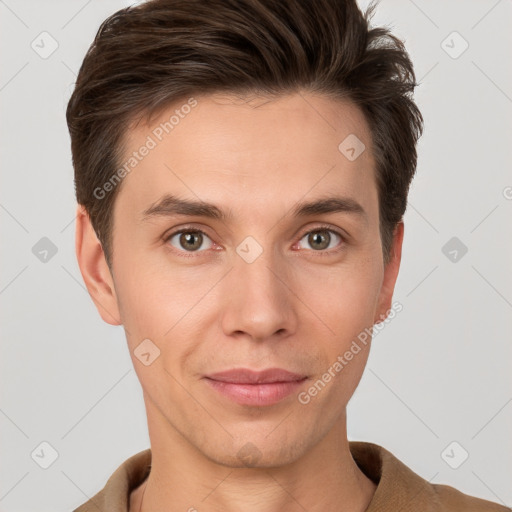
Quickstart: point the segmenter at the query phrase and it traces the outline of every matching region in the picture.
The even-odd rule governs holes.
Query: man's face
[[[125,327],[132,360],[145,395],[150,435],[181,437],[214,462],[241,467],[240,449],[253,450],[261,466],[282,465],[296,460],[320,441],[345,416],[345,408],[361,377],[368,356],[369,344],[362,347],[349,363],[313,395],[307,392],[345,353],[363,330],[370,328],[389,307],[389,287],[382,286],[385,278],[379,230],[378,198],[370,132],[361,112],[354,105],[304,93],[269,101],[261,98],[247,103],[222,95],[196,97],[197,103],[167,134],[157,127],[181,107],[176,104],[148,126],[138,125],[128,132],[126,160],[151,138],[156,143],[125,178],[114,208],[113,255],[114,310]],[[309,377],[293,393],[270,405],[257,406],[240,404],[213,388],[204,376],[234,368],[260,370],[278,367]],[[184,200],[214,204],[227,215],[225,219],[164,213],[143,216],[168,194]],[[357,202],[365,212],[338,211],[295,216],[299,205],[330,197],[343,198]],[[349,159],[338,146],[352,133],[367,147],[357,159]],[[147,362],[159,356],[146,366],[138,357],[142,340]]]

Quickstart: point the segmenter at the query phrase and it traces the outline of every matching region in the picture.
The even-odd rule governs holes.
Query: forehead
[[[362,112],[353,104],[316,95],[299,93],[272,99],[262,97],[242,98],[219,94],[194,97],[194,102],[184,99],[161,112],[150,124],[139,124],[130,128],[125,135],[125,162],[145,146],[150,147],[125,177],[117,202],[141,213],[166,193],[217,204],[229,203],[229,209],[245,216],[268,212],[270,207],[289,209],[294,202],[337,192],[342,196],[355,198],[370,215],[375,212],[377,197],[374,175],[371,134]]]

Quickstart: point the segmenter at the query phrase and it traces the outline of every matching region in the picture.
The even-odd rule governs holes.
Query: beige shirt
[[[359,468],[378,486],[366,512],[445,512],[452,511],[475,512],[512,512],[510,508],[485,500],[469,496],[447,485],[431,484],[415,473],[385,449],[373,443],[351,441],[349,444],[352,455]],[[147,449],[134,455],[121,464],[108,480],[104,488],[88,501],[72,512],[128,512],[130,493],[147,478],[151,465],[151,450]]]

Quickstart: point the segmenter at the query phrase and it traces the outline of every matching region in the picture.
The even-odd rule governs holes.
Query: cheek
[[[306,302],[314,313],[329,327],[332,335],[339,340],[358,334],[360,330],[372,325],[375,311],[382,282],[382,272],[379,266],[366,254],[361,254],[360,259],[356,257],[337,266],[333,266],[327,273],[324,269],[302,273],[301,286]]]
[[[149,395],[155,398],[165,391],[179,396],[176,379],[183,381],[181,374],[183,370],[181,362],[186,359],[197,341],[192,332],[190,322],[196,318],[190,308],[197,302],[196,294],[188,288],[187,294],[175,281],[166,279],[154,269],[142,274],[128,273],[123,276],[123,285],[119,295],[119,301],[122,305],[121,314],[126,333],[126,337],[133,364],[142,386]]]
[[[328,333],[318,345],[322,362],[322,368],[314,385],[319,397],[317,401],[319,408],[329,403],[334,415],[342,404],[347,404],[359,383],[368,359],[371,343],[371,332],[376,304],[376,293],[378,289],[378,285],[370,272],[363,275],[351,273],[331,280],[333,288],[337,289],[321,298],[322,303],[316,306],[322,313],[321,318],[324,323],[329,326],[330,331],[321,330]]]
[[[153,279],[150,274],[140,272],[140,268],[129,265],[123,265],[118,259],[117,272],[115,282],[117,301],[122,323],[125,330],[126,337],[132,358],[137,354],[138,347],[145,340],[151,340],[160,351],[162,344],[162,334],[172,326],[168,324],[171,319],[167,320],[163,301],[159,299],[161,290],[154,288],[158,286],[163,288],[163,283]],[[139,363],[134,360],[136,368]],[[135,269],[130,273],[129,268]]]
[[[119,286],[116,282],[116,291],[122,320],[132,350],[143,340],[147,338],[155,342],[164,356],[165,348],[175,343],[179,343],[180,351],[187,350],[186,344],[193,338],[193,328],[208,318],[208,308],[212,309],[212,304],[219,303],[211,300],[202,300],[203,297],[211,298],[215,291],[211,289],[219,279],[216,273],[203,268],[194,270],[171,265],[163,258],[155,259],[148,256],[139,258],[135,257],[118,261]]]
[[[329,284],[322,294],[318,292],[313,295],[317,298],[311,303],[311,309],[317,312],[321,321],[315,319],[319,331],[326,333],[317,347],[320,352],[319,356],[323,363],[318,385],[319,389],[329,389],[319,401],[326,400],[336,409],[337,404],[348,402],[360,380],[367,362],[371,341],[371,333],[380,285],[379,277],[380,273],[378,266],[371,264],[371,257],[365,262],[361,257],[359,265],[350,265],[333,270],[324,282]],[[310,277],[306,286],[311,288]]]

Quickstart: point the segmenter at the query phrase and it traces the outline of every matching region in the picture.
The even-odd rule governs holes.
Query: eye
[[[195,252],[203,252],[200,248],[204,245],[205,239],[210,243],[202,249],[211,249],[214,244],[208,235],[202,230],[195,228],[185,227],[166,236],[164,241],[170,243],[178,252],[187,253],[182,255],[191,255]],[[345,240],[342,234],[327,226],[320,226],[311,231],[306,232],[298,242],[299,245],[305,238],[312,250],[321,254],[331,254],[340,250],[344,247],[343,243]]]
[[[331,253],[342,249],[343,243],[340,248],[340,241],[344,243],[344,237],[336,231],[326,226],[321,226],[307,232],[298,243],[305,239],[308,244],[313,248],[313,251],[319,251]],[[334,248],[338,247],[333,251],[328,250]],[[339,238],[338,243],[336,243],[336,238]],[[330,243],[334,242],[334,244]]]
[[[205,236],[211,243],[211,239],[203,231],[196,229],[185,228],[172,233],[166,238],[166,242],[170,242],[172,246],[180,250],[185,250],[185,252],[197,252],[203,244]],[[174,244],[172,239],[176,239]],[[211,248],[211,245],[205,248]]]

